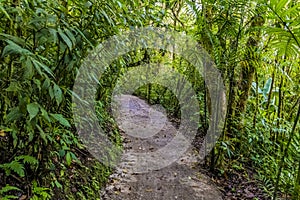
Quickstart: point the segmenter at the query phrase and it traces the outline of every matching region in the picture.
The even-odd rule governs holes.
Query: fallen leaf
[[[26,195],[22,195],[19,199],[20,200],[24,200],[28,197]]]
[[[3,131],[5,130],[0,130],[0,136],[5,137],[6,135],[7,134]]]

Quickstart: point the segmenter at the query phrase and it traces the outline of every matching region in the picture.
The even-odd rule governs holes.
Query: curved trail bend
[[[157,106],[151,106],[139,98],[131,95],[121,95],[117,100],[118,107],[117,110],[118,113],[117,120],[121,129],[131,133],[123,132],[124,146],[124,150],[122,160],[116,168],[114,173],[110,176],[110,180],[106,187],[102,192],[102,199],[107,200],[198,200],[222,200],[221,194],[215,186],[210,182],[209,178],[199,172],[195,166],[199,162],[196,151],[191,148],[175,162],[166,167],[155,170],[150,170],[146,173],[136,173],[134,167],[138,161],[134,153],[145,153],[154,152],[163,147],[170,142],[176,133],[176,129],[172,124],[165,116],[164,110]],[[154,126],[154,134],[149,132],[149,127],[146,126],[150,123]],[[150,137],[146,137],[145,132],[150,135]],[[138,137],[134,137],[135,133]],[[176,157],[176,152],[173,153]]]

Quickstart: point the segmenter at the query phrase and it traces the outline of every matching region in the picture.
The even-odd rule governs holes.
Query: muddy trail
[[[143,100],[137,97],[129,95],[123,95],[118,97],[118,114],[117,119],[119,126],[123,131],[122,136],[124,140],[124,151],[122,157],[122,161],[120,162],[111,176],[107,185],[102,192],[102,199],[107,200],[205,200],[222,200],[221,194],[215,186],[213,185],[208,177],[200,173],[196,166],[199,161],[196,150],[191,147],[181,156],[177,156],[178,152],[168,152],[177,160],[169,165],[165,164],[163,160],[155,160],[148,159],[146,164],[141,168],[143,161],[137,155],[154,153],[168,144],[176,136],[176,128],[167,118],[163,108],[156,106],[150,106]],[[164,165],[168,165],[165,167],[160,167]]]

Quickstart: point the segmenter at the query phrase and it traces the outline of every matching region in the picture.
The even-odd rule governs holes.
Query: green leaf
[[[71,126],[67,119],[64,118],[62,114],[54,114],[50,113],[50,117],[51,116],[55,119],[61,124],[67,127],[71,127]]]
[[[67,152],[66,157],[66,162],[68,166],[70,166],[72,161],[72,158],[70,152]]]
[[[62,187],[62,186],[56,179],[55,182],[54,182],[56,187],[61,189]]]
[[[35,67],[42,76],[41,68],[45,71],[51,76],[54,78],[54,75],[52,71],[49,67],[44,64],[40,62],[35,59],[32,59],[32,62]]]
[[[51,99],[51,101],[54,97],[54,92],[52,87],[49,87],[48,89],[49,95]]]
[[[13,140],[13,145],[15,149],[17,145],[17,144],[19,140],[18,141],[17,131],[15,130],[14,129],[11,133]]]
[[[6,200],[15,199],[19,199],[19,197],[18,196],[10,195],[6,195],[3,197],[4,198],[0,200]]]
[[[33,81],[36,85],[40,92],[41,88],[41,83],[39,79],[34,78],[32,79]]]
[[[275,11],[279,11],[279,12],[283,10],[285,6],[289,3],[289,0],[281,0],[279,1],[277,0],[275,4]]]
[[[33,165],[38,164],[38,160],[32,156],[26,155],[22,155],[20,156],[19,156],[15,159],[18,160],[23,159],[24,164],[25,163],[32,164]]]
[[[29,134],[28,142],[31,142],[33,140],[35,133],[34,131],[30,131]]]
[[[81,162],[74,153],[70,152],[72,159],[78,163],[82,164],[81,163]]]
[[[42,128],[37,124],[36,125],[37,129],[38,127],[39,133],[41,137],[47,145],[48,142],[46,138],[46,135]]]
[[[69,40],[70,38],[74,47],[76,43],[76,40],[73,34],[70,30],[66,29],[65,30],[65,31],[67,35],[69,38]]]
[[[46,121],[51,122],[51,120],[49,116],[47,111],[45,109],[41,108],[40,107],[42,117],[46,120]]]
[[[29,114],[30,118],[30,121],[38,114],[39,110],[39,104],[37,103],[31,103],[27,105],[27,110]]]
[[[17,92],[21,90],[21,89],[18,82],[11,82],[8,88],[5,89],[6,91],[11,92]]]
[[[261,89],[257,84],[256,82],[252,82],[252,87],[255,92],[256,92],[256,89],[260,95],[261,94],[263,93]]]
[[[23,164],[19,163],[21,162],[15,161],[10,162],[12,163],[8,163],[8,167],[13,171],[19,175],[20,177],[24,177],[25,175],[24,167]]]
[[[269,94],[271,88],[272,78],[269,78],[266,83],[263,89],[263,94],[266,98],[268,93]]]
[[[50,86],[50,79],[46,78],[43,84],[42,85],[42,89],[45,90],[49,88]]]
[[[6,117],[6,121],[9,122],[19,119],[22,115],[22,113],[20,111],[19,107],[15,107],[13,108],[12,108],[8,115]]]
[[[33,64],[38,73],[42,76],[43,76],[43,72],[42,72],[39,64],[38,66],[38,63],[33,61],[35,60],[31,57],[29,57],[30,60]]]
[[[54,83],[53,89],[54,95],[55,98],[58,105],[62,102],[63,97],[62,92],[60,88],[57,84]]]
[[[19,45],[23,46],[27,45],[26,44],[25,40],[19,37],[8,34],[2,33],[0,33],[0,39],[3,40],[7,41],[10,40]]]
[[[9,15],[6,11],[6,10],[1,4],[0,6],[0,10],[3,14],[4,12],[4,14],[11,22],[12,24],[12,20]]]
[[[79,33],[86,42],[92,47],[94,47],[94,46],[91,42],[84,34],[81,30],[76,27],[74,28],[77,32],[78,33]]]
[[[13,186],[7,185],[5,187],[1,188],[0,193],[1,194],[11,191],[20,191],[22,190],[18,188]]]
[[[58,39],[57,35],[57,31],[55,29],[49,28],[48,29],[50,36],[48,39],[48,41],[53,43],[57,43]]]
[[[69,50],[72,50],[72,44],[71,40],[67,37],[67,34],[66,36],[60,28],[58,30],[59,35],[67,46],[68,46]]]
[[[27,57],[25,62],[22,62],[23,66],[25,70],[24,71],[24,78],[27,79],[31,79],[33,77],[34,73],[33,65],[30,58],[28,57]]]
[[[12,41],[10,40],[6,40],[8,44],[8,45],[4,47],[2,54],[2,57],[5,57],[7,55],[13,54],[28,55],[33,54],[28,50],[23,48]]]
[[[66,150],[63,149],[59,150],[59,155],[60,157],[64,157],[65,155],[65,151]]]

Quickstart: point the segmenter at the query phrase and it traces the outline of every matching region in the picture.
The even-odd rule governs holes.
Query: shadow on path
[[[221,194],[215,186],[210,182],[208,177],[200,173],[195,167],[199,161],[196,151],[191,148],[175,162],[164,168],[156,170],[150,170],[146,173],[136,173],[134,166],[139,162],[135,154],[138,153],[145,153],[154,152],[168,144],[176,134],[176,128],[169,122],[163,109],[158,106],[153,107],[137,97],[129,95],[123,95],[118,97],[117,102],[118,107],[116,108],[118,115],[116,116],[120,128],[124,131],[123,135],[124,143],[124,150],[122,160],[110,177],[110,181],[102,192],[102,199],[107,200],[200,200],[222,200]],[[153,125],[154,129],[149,129],[149,123]],[[173,156],[178,156],[175,151]]]

